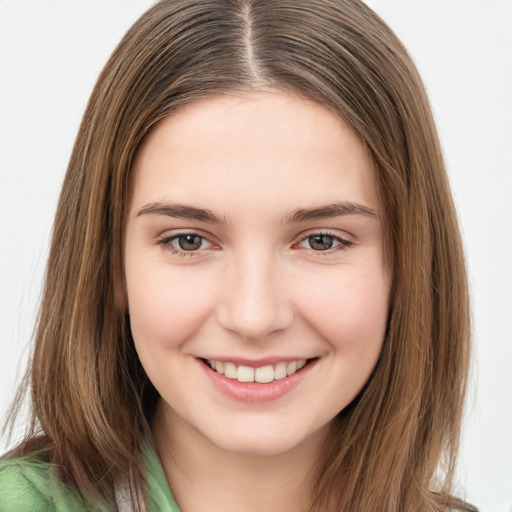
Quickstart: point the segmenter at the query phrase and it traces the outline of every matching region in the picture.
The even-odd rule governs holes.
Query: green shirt
[[[90,512],[94,510],[100,512],[115,512],[117,507],[90,509],[75,491],[59,482],[51,466],[34,456],[25,457],[0,460],[0,512]],[[171,492],[158,456],[153,446],[148,443],[144,450],[144,458],[148,490],[146,502],[147,512],[180,512]]]

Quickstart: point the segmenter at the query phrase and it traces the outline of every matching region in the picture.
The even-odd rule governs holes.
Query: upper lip
[[[276,356],[257,359],[251,359],[229,356],[209,356],[207,357],[201,357],[201,359],[225,362],[233,363],[238,366],[245,366],[255,368],[272,365],[275,365],[279,363],[287,363],[295,361],[306,360],[312,359],[311,357],[297,356]]]

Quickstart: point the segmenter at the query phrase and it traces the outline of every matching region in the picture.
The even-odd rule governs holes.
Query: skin
[[[312,101],[277,90],[218,96],[186,106],[154,127],[139,150],[134,166],[134,180],[125,238],[125,283],[133,337],[140,360],[161,397],[153,424],[156,446],[175,496],[183,511],[297,511],[307,509],[314,468],[334,417],[355,398],[370,376],[380,354],[387,320],[391,273],[384,261],[381,211],[371,161],[355,134],[326,108]],[[299,384],[280,398],[264,402],[239,401],[223,394],[207,377],[201,357],[219,360],[316,359]],[[362,206],[354,213],[289,220],[296,210],[313,209],[343,202]],[[179,204],[207,210],[221,222],[165,215],[158,207]],[[179,245],[190,232],[200,236],[198,249],[185,252]],[[312,235],[327,235],[320,251]]]

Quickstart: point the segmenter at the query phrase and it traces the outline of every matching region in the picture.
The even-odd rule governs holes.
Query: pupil
[[[309,242],[311,247],[316,250],[323,251],[330,249],[333,245],[333,237],[325,235],[319,235],[315,236],[309,237]]]
[[[196,235],[184,235],[179,237],[178,241],[181,249],[187,251],[191,251],[196,250],[200,248],[202,242],[202,238]]]

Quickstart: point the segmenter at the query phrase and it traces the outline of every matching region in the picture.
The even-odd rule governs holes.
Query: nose
[[[286,330],[292,322],[294,314],[285,277],[285,273],[272,254],[259,254],[255,251],[250,251],[245,256],[234,259],[224,278],[222,286],[223,291],[222,295],[223,299],[218,303],[218,320],[223,328],[244,339],[254,341],[262,340],[275,333]]]

